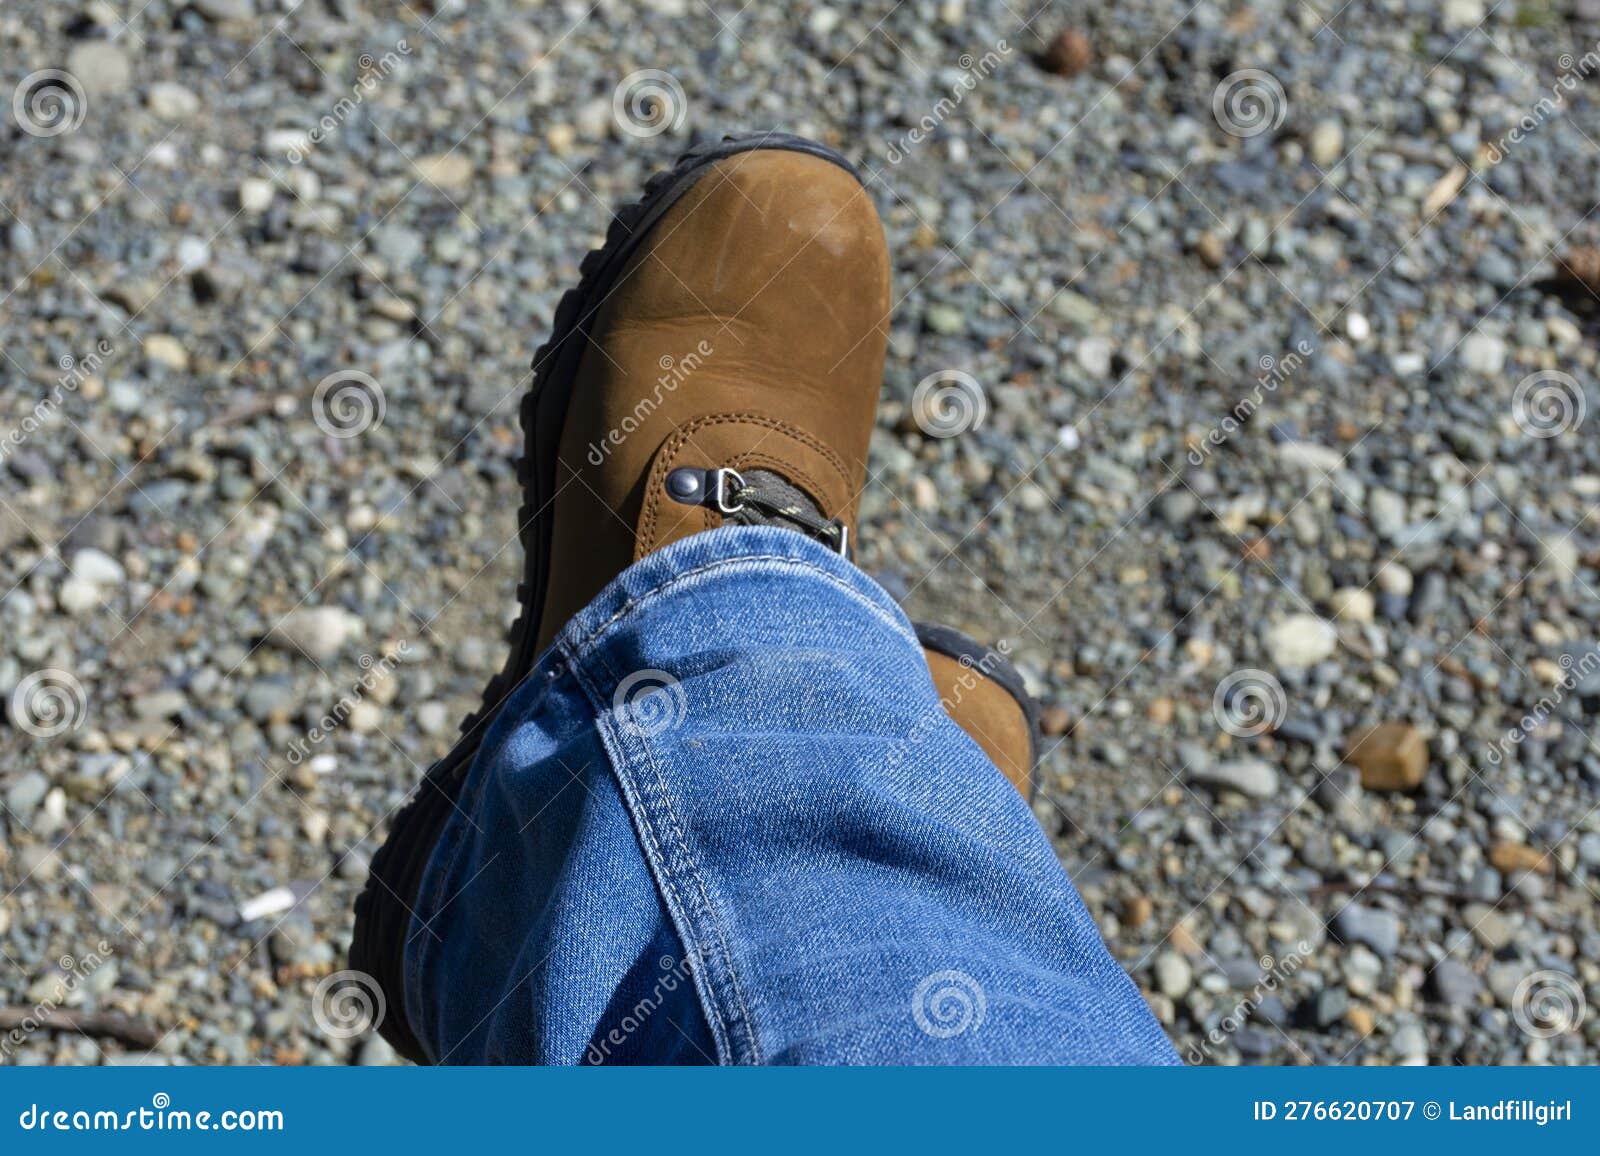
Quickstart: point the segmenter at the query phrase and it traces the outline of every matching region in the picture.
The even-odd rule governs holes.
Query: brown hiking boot
[[[1032,803],[1036,797],[1039,750],[1038,707],[1014,665],[1001,652],[985,647],[956,629],[935,624],[915,624],[936,690],[947,713],[984,751],[1027,802]]]
[[[561,558],[560,573],[549,577],[538,632],[538,649],[625,567],[674,540],[722,524],[715,499],[666,484],[674,470],[768,472],[797,486],[822,515],[853,531],[882,375],[889,306],[887,249],[872,201],[842,158],[815,145],[774,147],[770,142],[694,167],[672,204],[664,206],[613,283],[600,291],[585,339],[567,341],[552,354],[561,362],[537,396],[534,424],[535,509],[552,498],[548,552],[535,558],[534,584],[543,584],[549,556]]]
[[[525,491],[519,520],[527,567],[507,665],[491,682],[453,750],[434,766],[394,822],[357,905],[349,965],[374,977],[388,1004],[380,1030],[401,1054],[422,1063],[425,1059],[404,1017],[400,962],[421,875],[491,717],[565,623],[629,565],[675,540],[722,524],[778,521],[847,553],[854,531],[883,366],[890,303],[887,250],[877,213],[847,160],[826,147],[800,138],[770,134],[724,141],[694,150],[647,184],[642,200],[616,214],[603,247],[583,260],[580,283],[558,305],[552,337],[534,358],[535,381],[521,408],[526,451],[519,473]]]

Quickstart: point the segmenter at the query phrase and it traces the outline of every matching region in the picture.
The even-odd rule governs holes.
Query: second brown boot
[[[1030,804],[1036,797],[1040,740],[1037,701],[1029,694],[1019,671],[1006,656],[951,627],[935,624],[915,623],[935,688],[948,715],[980,746],[1006,778]]]

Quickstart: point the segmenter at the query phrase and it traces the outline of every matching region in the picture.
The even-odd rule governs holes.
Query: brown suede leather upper
[[[935,687],[952,719],[978,744],[1025,799],[1031,799],[1032,748],[1030,727],[1023,709],[1009,691],[977,669],[929,648],[924,652]]]
[[[814,499],[825,516],[843,518],[853,534],[882,373],[889,311],[889,266],[882,228],[869,196],[851,174],[824,159],[792,151],[756,150],[719,160],[658,220],[594,317],[562,434],[553,507],[552,571],[539,627],[539,647],[629,564],[679,538],[721,524],[715,511],[671,502],[661,483],[676,466],[763,468],[784,476]]]

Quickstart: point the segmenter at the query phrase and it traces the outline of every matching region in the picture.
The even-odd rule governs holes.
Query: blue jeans
[[[1177,1057],[1134,986],[1109,953],[1027,804],[942,709],[909,622],[886,593],[845,559],[787,529],[745,526],[699,533],[627,569],[567,626],[494,720],[422,880],[405,955],[407,1013],[425,1049],[441,1063],[1174,1063]]]

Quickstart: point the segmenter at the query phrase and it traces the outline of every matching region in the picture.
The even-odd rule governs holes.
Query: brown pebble
[[[1516,875],[1526,872],[1549,873],[1551,869],[1550,858],[1536,849],[1525,844],[1502,842],[1491,847],[1489,855],[1491,865],[1503,875]]]
[[[1359,1005],[1352,1005],[1347,1010],[1344,1017],[1347,1024],[1354,1030],[1363,1037],[1370,1035],[1375,1029],[1375,1019],[1372,1012],[1366,1007]]]
[[[1069,79],[1079,75],[1089,68],[1093,61],[1093,48],[1087,36],[1080,30],[1074,28],[1062,31],[1055,36],[1040,57],[1039,62],[1044,69],[1058,76]]]
[[[1073,718],[1070,712],[1063,706],[1056,704],[1047,707],[1040,713],[1040,729],[1046,736],[1058,736],[1068,734],[1073,728]]]
[[[1600,292],[1600,247],[1588,246],[1578,246],[1569,250],[1557,260],[1560,275],[1560,279],[1593,292]]]
[[[1123,925],[1130,928],[1137,928],[1148,922],[1153,915],[1153,903],[1147,896],[1141,895],[1130,896],[1123,904],[1120,915]]]
[[[1208,231],[1201,234],[1195,243],[1195,251],[1206,265],[1213,269],[1221,268],[1226,259],[1226,248],[1223,241],[1214,233]]]
[[[1174,948],[1188,956],[1197,956],[1202,950],[1201,945],[1184,922],[1181,921],[1174,925],[1169,934],[1169,941]]]
[[[1418,728],[1407,723],[1387,722],[1361,732],[1352,739],[1344,755],[1344,760],[1359,768],[1362,786],[1373,791],[1410,791],[1420,785],[1426,773],[1428,762],[1428,743]]]

